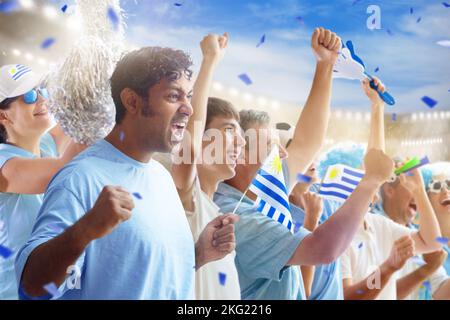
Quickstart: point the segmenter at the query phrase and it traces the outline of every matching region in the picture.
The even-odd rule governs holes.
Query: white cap
[[[0,68],[0,103],[6,99],[16,97],[24,94],[36,87],[41,81],[41,78],[34,73],[30,67],[24,65],[17,64],[13,65],[6,65]]]

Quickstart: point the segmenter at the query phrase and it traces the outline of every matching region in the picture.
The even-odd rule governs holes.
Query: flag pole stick
[[[232,213],[233,214],[235,214],[236,211],[242,202],[247,193],[249,189],[250,185],[249,185],[241,197],[238,203],[234,209]]]

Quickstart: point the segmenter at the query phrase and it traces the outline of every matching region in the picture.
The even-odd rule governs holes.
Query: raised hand
[[[369,99],[372,103],[372,106],[377,106],[384,105],[383,101],[380,97],[377,91],[375,90],[370,87],[370,80],[366,79],[365,78],[362,82],[362,87],[364,92]],[[378,78],[374,77],[373,76],[374,83],[383,94],[386,90],[384,85]]]
[[[394,244],[391,250],[390,256],[388,258],[386,262],[389,268],[394,271],[400,270],[405,264],[408,259],[415,255],[415,246],[414,241],[411,236],[408,235],[400,238],[394,242]]]
[[[310,231],[313,231],[316,227],[322,213],[323,209],[323,201],[321,197],[314,193],[310,192],[305,192],[300,195],[300,203],[304,209],[305,212],[304,227]]]
[[[228,44],[228,33],[225,33],[221,36],[213,34],[209,34],[202,39],[200,45],[204,59],[208,59],[221,60],[225,54],[225,50]]]
[[[380,184],[388,180],[392,174],[394,169],[394,163],[391,158],[388,157],[383,151],[375,149],[370,149],[367,153],[364,160],[365,178],[372,179]]]
[[[341,49],[341,39],[335,33],[323,28],[316,28],[312,36],[312,43],[311,43],[313,51],[318,62],[322,62],[327,63],[334,65],[337,59],[339,50]]]

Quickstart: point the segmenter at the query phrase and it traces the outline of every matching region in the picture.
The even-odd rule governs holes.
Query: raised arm
[[[381,184],[387,180],[391,174],[394,166],[392,160],[380,150],[370,149],[367,154],[364,161],[366,170],[365,175],[351,195],[345,202],[326,222],[322,224],[302,241],[288,263],[290,265],[307,265],[328,264],[336,260],[348,247],[361,224],[368,209],[373,196]]]
[[[384,103],[375,90],[370,87],[370,83],[366,78],[362,83],[363,90],[371,102],[371,120],[369,138],[368,145],[368,149],[376,149],[381,150],[385,153],[385,144],[384,111]],[[378,78],[374,77],[375,86],[376,84],[382,93],[385,91],[385,87]]]
[[[290,181],[295,181],[297,174],[306,170],[321,148],[325,138],[329,120],[333,67],[338,56],[338,52],[341,47],[341,40],[337,35],[329,30],[318,28],[314,32],[312,38],[312,48],[317,60],[316,68],[311,90],[308,98],[298,121],[296,127],[292,141],[288,148],[289,156],[287,160],[289,169]],[[295,187],[295,184],[291,184],[290,191]]]
[[[24,194],[37,194],[44,193],[47,186],[53,176],[66,164],[75,156],[87,147],[84,145],[70,142],[63,155],[58,158],[39,158],[35,159],[17,158],[13,158],[6,162],[0,170],[0,192]]]
[[[215,70],[219,62],[223,58],[228,41],[228,35],[226,32],[223,36],[213,35],[209,35],[204,38],[200,44],[203,55],[203,59],[198,76],[195,83],[193,92],[192,103],[194,112],[187,126],[187,132],[181,145],[189,147],[187,149],[191,151],[190,158],[190,163],[173,164],[172,168],[172,175],[181,198],[184,200],[183,203],[190,203],[189,199],[192,197],[191,191],[196,175],[196,166],[198,158],[201,156],[202,148],[202,139],[205,129],[207,110],[208,97]]]

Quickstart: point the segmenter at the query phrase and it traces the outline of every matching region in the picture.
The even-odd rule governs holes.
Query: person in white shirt
[[[218,63],[222,59],[228,40],[228,34],[222,36],[214,35],[207,35],[200,44],[203,54],[203,61],[194,88],[192,103],[195,112],[188,124],[186,133],[179,156],[191,156],[189,160],[181,163],[175,162],[172,167],[172,175],[184,207],[194,240],[198,238],[204,227],[212,220],[221,215],[218,208],[212,199],[219,183],[234,176],[236,162],[245,143],[239,124],[239,114],[229,102],[215,98],[208,98],[214,71]],[[238,275],[234,261],[235,251],[221,259],[210,263],[196,272],[196,300],[240,300],[241,296]],[[220,152],[224,156],[218,161],[201,157],[214,144],[218,144],[218,140],[222,141]],[[208,133],[214,133],[220,135],[219,139],[206,139]]]
[[[418,231],[412,230],[396,223],[389,219],[380,215],[368,214],[362,222],[360,228],[347,251],[343,254],[341,261],[344,295],[344,299],[354,299],[369,300],[376,299],[397,300],[396,272],[404,266],[408,259],[418,253],[429,253],[440,249],[440,244],[434,240],[440,236],[440,229],[427,195],[421,175],[418,171],[414,170],[411,175],[400,175],[394,183],[401,186],[410,193],[417,208],[421,213],[422,223]],[[365,80],[362,84],[366,94],[372,102],[372,114],[368,148],[385,150],[384,125],[384,104],[375,90],[370,89],[369,81]],[[376,79],[375,84],[384,92],[384,85]]]

